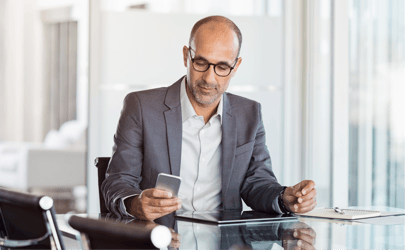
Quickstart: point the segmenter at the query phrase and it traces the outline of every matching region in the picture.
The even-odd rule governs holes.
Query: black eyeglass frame
[[[207,69],[203,71],[197,70],[194,66],[194,59],[191,54],[191,50],[193,50],[195,52],[191,47],[188,47],[189,52],[191,61],[192,61],[192,65],[193,69],[199,72],[206,72],[213,64],[215,74],[219,76],[220,77],[226,77],[230,75],[232,71],[235,67],[238,61],[239,57],[237,57],[233,66],[225,65],[230,67],[230,70],[228,74],[226,75],[219,75],[216,71],[216,66],[217,68],[218,64],[209,63],[207,60],[208,65]]]

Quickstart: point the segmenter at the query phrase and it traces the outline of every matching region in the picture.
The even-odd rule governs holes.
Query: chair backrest
[[[96,157],[94,163],[95,165],[98,169],[98,183],[99,195],[100,209],[100,213],[107,213],[109,212],[105,204],[104,196],[103,195],[101,190],[101,186],[104,180],[105,180],[105,176],[108,166],[110,159],[110,157]]]
[[[55,249],[65,249],[62,239],[55,217],[55,211],[53,207],[53,202],[52,198],[45,196],[37,196],[1,188],[0,189],[0,247],[9,248],[14,248]]]
[[[131,249],[136,248],[143,249],[166,248],[171,242],[172,235],[170,231],[166,226],[158,225],[155,228],[147,227],[141,222],[133,222],[126,224],[120,222],[105,220],[98,220],[80,217],[74,215],[69,218],[68,222],[71,227],[82,233],[82,238],[83,249]]]

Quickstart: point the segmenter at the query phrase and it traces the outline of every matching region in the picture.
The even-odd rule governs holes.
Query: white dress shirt
[[[217,109],[217,113],[211,117],[209,121],[205,124],[203,115],[198,117],[186,93],[186,83],[184,78],[181,84],[180,96],[182,119],[182,148],[180,172],[180,176],[182,180],[179,192],[179,196],[182,200],[182,209],[199,211],[206,210],[217,210],[222,208],[222,197],[221,192],[222,188],[221,177],[221,160],[222,150],[221,146],[222,136],[221,124],[222,124],[223,99],[222,95]]]

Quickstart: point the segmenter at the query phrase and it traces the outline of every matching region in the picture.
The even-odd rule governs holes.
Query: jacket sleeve
[[[257,211],[282,213],[278,201],[279,194],[285,188],[279,184],[272,170],[272,166],[270,156],[265,141],[265,130],[263,126],[260,103],[258,107],[258,112],[260,116],[260,121],[256,133],[254,146],[250,161],[241,190],[241,196],[247,205]]]
[[[125,207],[122,204],[121,199],[135,194],[139,194],[143,191],[140,188],[140,183],[142,179],[141,175],[143,162],[143,144],[142,113],[141,104],[136,93],[131,93],[126,96],[116,132],[114,136],[114,143],[112,156],[106,174],[106,178],[103,183],[101,188],[106,202],[106,206],[110,212],[119,216],[126,215]]]

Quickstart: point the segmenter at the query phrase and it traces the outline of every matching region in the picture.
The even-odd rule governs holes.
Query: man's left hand
[[[292,187],[289,187],[285,190],[283,198],[286,207],[291,211],[295,213],[305,213],[310,211],[314,209],[316,205],[316,192],[315,185],[314,181],[310,180],[304,180]]]

